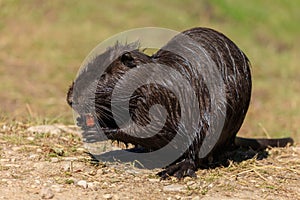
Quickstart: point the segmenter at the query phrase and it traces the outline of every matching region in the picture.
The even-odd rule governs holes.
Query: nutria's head
[[[139,51],[137,42],[124,45],[118,43],[114,46],[109,48],[102,54],[97,56],[88,63],[81,71],[69,89],[67,96],[67,102],[77,113],[80,116],[78,120],[80,126],[85,127],[91,127],[95,125],[95,120],[97,120],[98,124],[101,128],[116,129],[118,127],[112,115],[111,106],[112,93],[117,82],[121,80],[126,72],[143,64],[149,62],[150,57]]]

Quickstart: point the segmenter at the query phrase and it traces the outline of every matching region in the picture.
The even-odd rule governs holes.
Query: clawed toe
[[[178,179],[183,179],[183,178],[188,176],[193,178],[196,177],[196,172],[195,174],[196,167],[193,161],[189,160],[185,160],[183,161],[169,166],[164,170],[158,173],[157,175],[161,177],[162,180],[166,179],[171,176],[173,176],[177,178]]]

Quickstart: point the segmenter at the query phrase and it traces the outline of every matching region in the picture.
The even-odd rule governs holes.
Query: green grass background
[[[265,136],[267,132],[271,137],[291,135],[299,141],[300,101],[300,68],[299,64],[300,40],[300,0],[253,0],[249,1],[231,0],[172,0],[133,1],[113,0],[88,0],[84,1],[76,0],[25,0],[0,0],[0,92],[1,114],[3,120],[16,119],[20,120],[27,119],[35,120],[39,123],[52,123],[56,122],[69,124],[73,123],[72,113],[65,100],[66,92],[70,83],[74,79],[81,63],[87,54],[100,42],[115,34],[132,28],[153,26],[168,28],[180,31],[197,26],[204,26],[213,28],[222,32],[234,41],[247,55],[252,62],[253,88],[252,102],[245,122],[239,135],[254,136]]]

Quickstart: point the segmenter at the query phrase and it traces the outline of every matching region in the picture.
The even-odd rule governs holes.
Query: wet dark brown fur
[[[247,139],[235,137],[243,122],[249,105],[251,94],[251,82],[250,63],[246,56],[232,41],[222,34],[209,28],[194,28],[181,33],[192,39],[196,45],[204,49],[216,66],[220,73],[225,86],[225,99],[220,101],[218,105],[223,106],[226,110],[224,125],[220,136],[215,146],[205,158],[199,158],[198,154],[204,138],[208,133],[211,122],[206,119],[205,115],[210,114],[210,96],[204,82],[201,70],[197,71],[187,57],[166,50],[175,46],[177,50],[184,51],[190,48],[189,44],[178,44],[178,35],[167,43],[163,48],[153,55],[149,56],[138,50],[137,44],[131,44],[125,45],[117,44],[109,49],[103,54],[95,58],[79,75],[75,81],[77,85],[76,92],[72,85],[68,93],[67,102],[80,114],[79,125],[86,126],[84,119],[86,114],[91,114],[97,120],[98,124],[109,139],[116,140],[141,146],[150,151],[156,150],[168,144],[176,134],[180,121],[181,114],[178,100],[172,92],[160,85],[151,84],[140,87],[132,94],[129,105],[130,116],[135,123],[145,126],[149,123],[149,109],[156,104],[162,105],[167,110],[167,119],[161,131],[154,136],[144,138],[127,134],[119,128],[112,115],[111,106],[112,93],[117,82],[131,69],[141,67],[145,64],[158,63],[171,67],[187,78],[195,91],[199,102],[200,115],[201,121],[195,132],[196,137],[183,155],[175,162],[158,175],[164,178],[171,175],[181,178],[185,176],[194,176],[196,169],[208,162],[208,158],[221,154],[226,150],[235,148],[239,146],[246,146],[255,149],[263,149],[269,146],[284,146],[294,141],[290,138],[268,140],[264,139]],[[89,82],[87,78],[95,77],[98,73],[102,75],[98,80]],[[218,118],[224,115],[221,108],[219,113],[214,113]],[[126,126],[127,121],[121,119],[122,124]],[[126,83],[131,80],[122,80]]]

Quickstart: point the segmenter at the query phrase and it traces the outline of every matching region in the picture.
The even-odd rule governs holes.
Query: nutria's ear
[[[124,53],[121,57],[121,62],[125,65],[130,68],[136,67],[136,64],[134,59],[130,52],[128,52]]]

